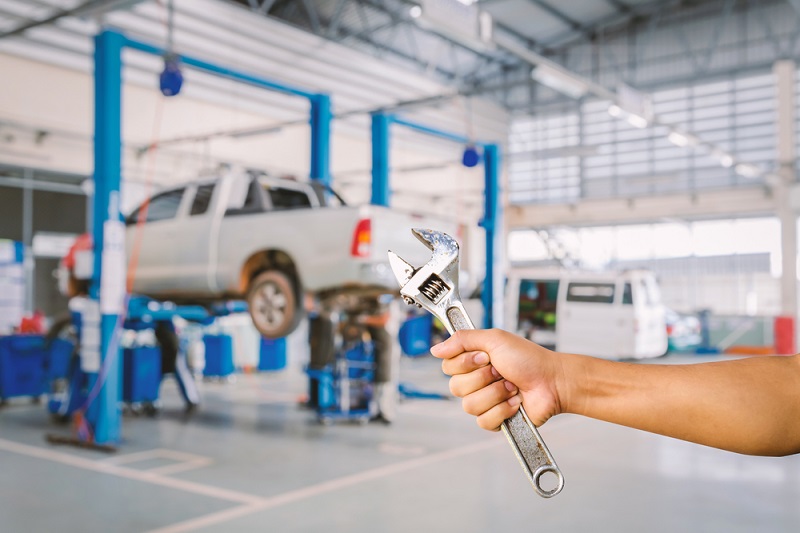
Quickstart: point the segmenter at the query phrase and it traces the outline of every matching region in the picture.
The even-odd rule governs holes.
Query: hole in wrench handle
[[[562,491],[564,484],[564,478],[538,431],[521,406],[517,413],[502,424],[502,429],[534,489],[541,497],[550,498]],[[542,475],[549,472],[553,473],[557,478],[557,486],[550,490],[545,490],[541,485],[541,479]]]
[[[475,329],[474,325],[461,307],[457,305],[453,305],[447,309],[446,313],[449,324],[452,329],[451,333],[460,330]]]

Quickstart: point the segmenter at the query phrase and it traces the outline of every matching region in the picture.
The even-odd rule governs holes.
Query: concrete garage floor
[[[545,501],[531,491],[502,435],[480,431],[455,401],[411,400],[402,404],[398,421],[390,426],[318,425],[310,412],[297,408],[295,398],[305,390],[305,379],[297,373],[287,372],[272,375],[238,376],[236,383],[203,383],[204,407],[186,421],[173,384],[165,385],[163,413],[156,419],[125,417],[125,442],[116,456],[46,445],[43,433],[67,430],[52,426],[42,407],[19,401],[0,411],[0,532],[274,531],[421,532],[551,531],[556,532],[799,531],[800,523],[800,458],[751,458],[567,415],[551,420],[541,431],[567,478],[563,494]],[[428,390],[447,391],[447,381],[438,371],[438,360],[403,360],[403,379]],[[672,356],[659,362],[695,362],[709,358]]]

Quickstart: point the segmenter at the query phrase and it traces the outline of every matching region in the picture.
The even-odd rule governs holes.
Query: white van
[[[661,302],[659,288],[654,276],[650,271],[632,270],[616,273],[584,273],[556,270],[513,270],[508,279],[505,323],[507,328],[539,344],[561,352],[584,354],[609,359],[641,359],[661,356],[667,352],[667,336],[664,307]]]

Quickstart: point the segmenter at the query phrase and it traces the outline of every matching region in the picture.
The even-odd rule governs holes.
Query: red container
[[[793,316],[780,316],[775,319],[774,325],[775,353],[782,355],[791,355],[796,353],[795,320]]]

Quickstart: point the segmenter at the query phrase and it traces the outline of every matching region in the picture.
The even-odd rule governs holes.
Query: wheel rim
[[[277,284],[270,282],[266,282],[255,293],[253,301],[256,315],[263,326],[270,329],[274,329],[282,325],[287,315],[288,298]]]

